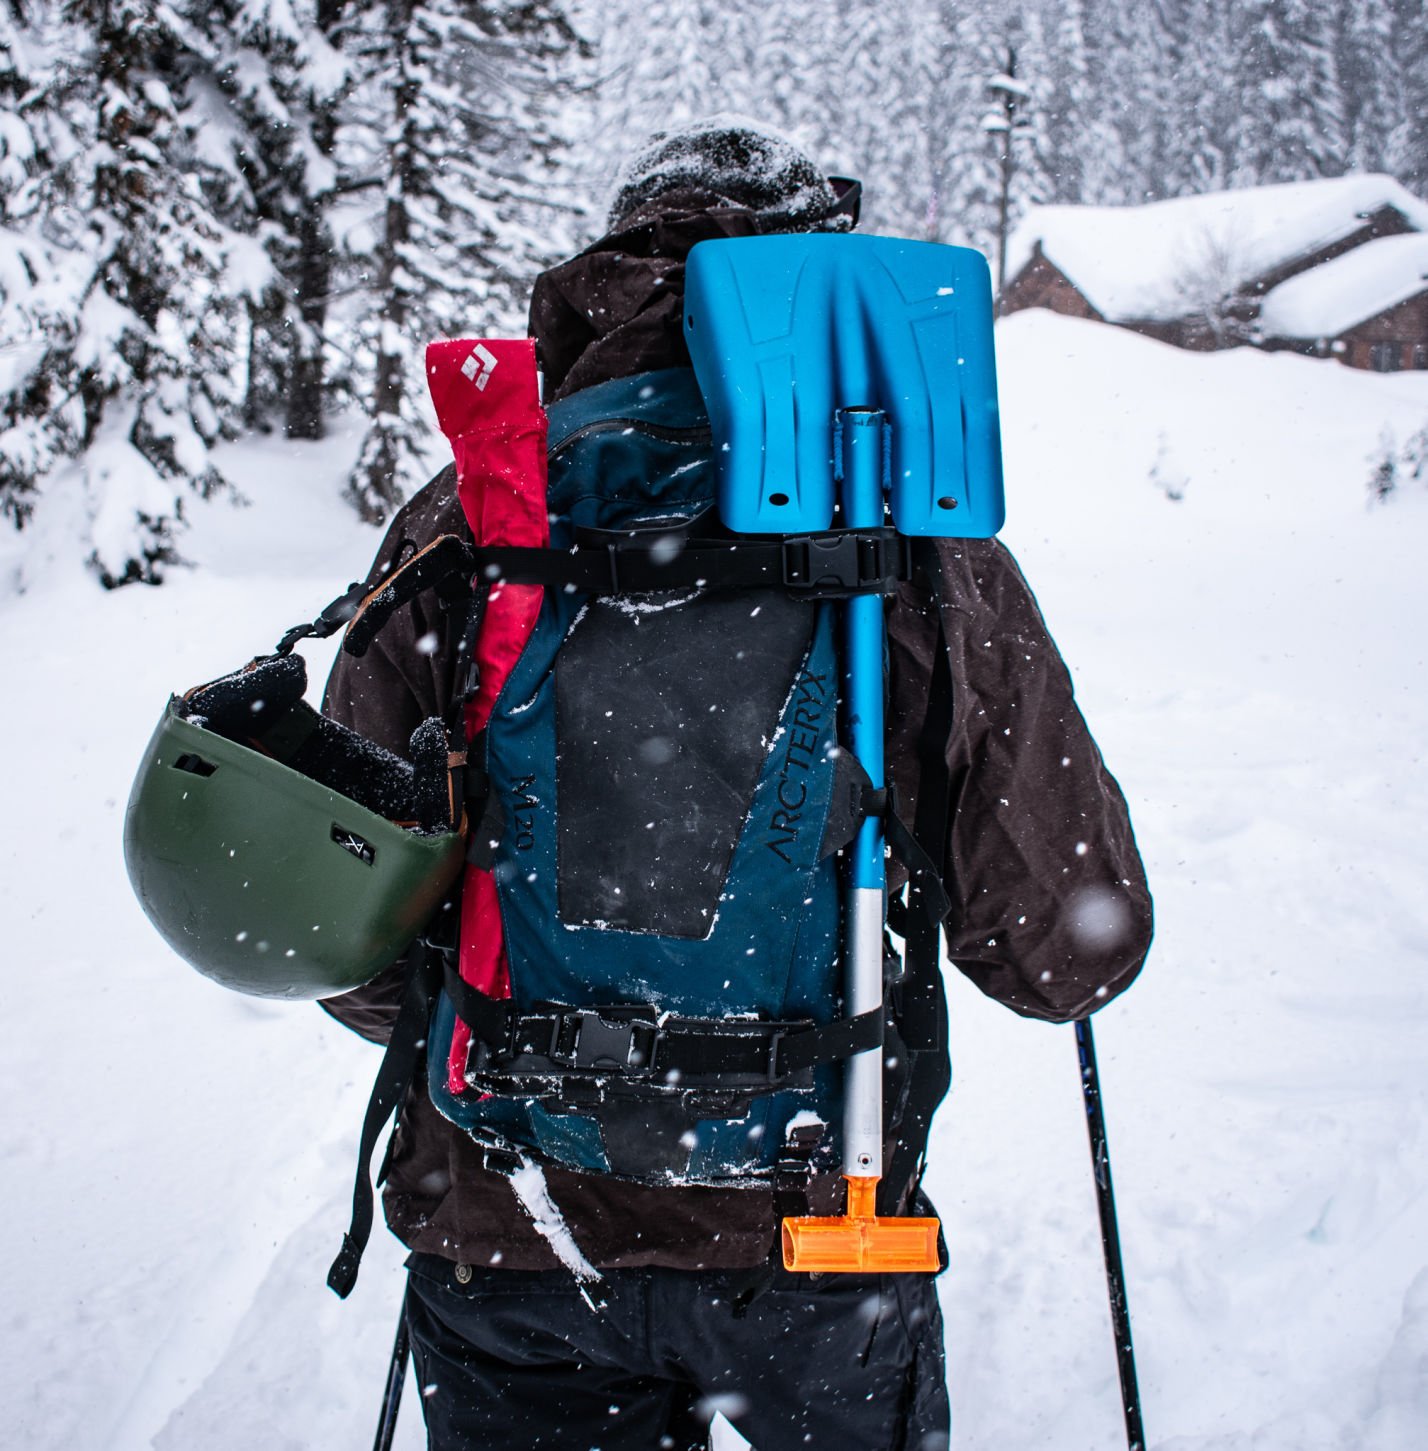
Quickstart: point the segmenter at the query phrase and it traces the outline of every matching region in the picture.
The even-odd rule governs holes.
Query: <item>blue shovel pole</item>
[[[851,749],[876,787],[884,781],[883,601],[879,595],[863,595],[845,603],[845,700],[847,704],[847,738]],[[883,826],[878,817],[865,818],[851,850],[846,992],[850,1016],[880,1008],[883,1000],[882,952],[885,878]],[[885,516],[882,481],[884,413],[873,409],[846,409],[839,416],[842,451],[844,528],[877,528]],[[847,1068],[843,1173],[851,1179],[877,1178],[882,1172],[882,1051],[876,1048],[850,1058]]]
[[[844,1071],[844,1172],[847,1188],[846,1214],[840,1217],[784,1219],[784,1264],[790,1270],[832,1272],[934,1272],[940,1268],[937,1219],[877,1216],[876,1191],[883,1165],[883,1053],[881,1045],[850,1057]],[[850,852],[845,945],[845,1012],[850,1016],[883,1011],[884,835],[881,819],[871,815],[864,820]],[[884,781],[884,606],[880,595],[860,595],[844,603],[844,671],[845,739],[876,788]],[[844,408],[837,415],[841,451],[843,525],[851,529],[879,528],[884,520],[883,468],[886,415],[873,408]]]

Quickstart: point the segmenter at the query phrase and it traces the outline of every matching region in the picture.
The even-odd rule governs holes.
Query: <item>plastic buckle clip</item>
[[[646,1071],[650,1066],[657,1037],[657,1028],[652,1022],[628,1019],[609,1021],[596,1010],[579,1010],[561,1014],[554,1029],[551,1057],[564,1066],[586,1070]]]
[[[859,539],[855,533],[833,532],[825,534],[794,536],[784,541],[783,582],[789,588],[805,590],[823,590],[856,591],[861,583]]]
[[[788,537],[783,546],[783,582],[786,588],[813,598],[833,598],[872,593],[892,594],[900,580],[910,576],[910,541],[887,529],[875,530],[844,530]]]
[[[350,584],[345,593],[328,604],[317,617],[313,624],[323,627],[330,634],[350,621],[356,614],[363,600],[370,591],[365,581],[357,581]]]

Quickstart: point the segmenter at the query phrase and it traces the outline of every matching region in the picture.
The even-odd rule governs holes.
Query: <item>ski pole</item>
[[[399,1412],[410,1347],[406,1308],[406,1300],[404,1295],[385,1386],[374,1447],[374,1451],[391,1451]]]
[[[1090,1021],[1088,1017],[1074,1022],[1094,1175],[1113,1330],[1129,1451],[1143,1451],[1145,1442],[1110,1165],[1097,1065]]]

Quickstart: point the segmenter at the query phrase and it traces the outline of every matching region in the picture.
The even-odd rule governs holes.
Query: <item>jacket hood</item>
[[[598,383],[651,370],[691,366],[682,328],[685,265],[690,249],[703,240],[757,235],[783,229],[767,225],[749,209],[725,204],[718,196],[692,187],[662,194],[658,200],[633,211],[616,230],[536,278],[528,319],[549,402]]]

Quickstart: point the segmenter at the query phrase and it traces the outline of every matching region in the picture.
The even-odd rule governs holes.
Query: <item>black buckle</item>
[[[805,1178],[811,1173],[811,1161],[827,1130],[827,1125],[821,1122],[801,1124],[798,1128],[788,1130],[775,1165],[775,1174],[781,1178]]]
[[[549,1058],[565,1067],[587,1071],[648,1072],[652,1066],[658,1033],[657,1025],[650,1019],[626,1018],[608,1019],[598,1010],[573,1010],[560,1013],[553,1024]]]
[[[348,623],[355,615],[360,605],[370,591],[365,581],[357,581],[350,584],[345,593],[328,604],[317,617],[314,624],[327,630],[329,634]]]
[[[517,1147],[494,1131],[476,1125],[468,1131],[487,1170],[508,1178],[524,1168],[524,1161]]]
[[[789,537],[783,544],[783,586],[811,598],[835,598],[853,595],[894,593],[899,582],[910,576],[911,562],[910,540],[891,529],[870,530],[841,530]]]
[[[300,639],[312,637],[323,639],[329,637],[349,622],[356,614],[359,606],[370,591],[365,581],[357,581],[350,584],[344,594],[329,603],[312,622],[295,626],[287,631],[275,648],[275,655],[284,656],[289,655]]]
[[[483,1145],[479,1147],[483,1165],[486,1170],[506,1178],[511,1178],[524,1167],[524,1162],[518,1154],[512,1151],[490,1145]]]

